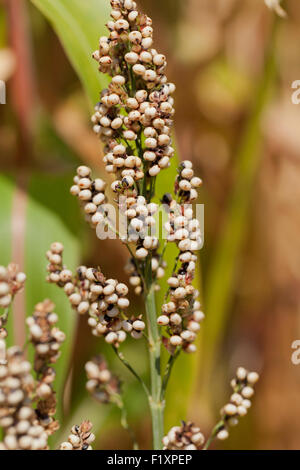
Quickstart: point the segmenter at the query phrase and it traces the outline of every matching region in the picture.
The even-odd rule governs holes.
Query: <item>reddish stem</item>
[[[15,55],[17,66],[11,82],[11,97],[12,103],[18,122],[18,146],[16,154],[16,159],[18,164],[26,164],[31,159],[32,149],[32,130],[33,116],[35,101],[35,91],[31,43],[27,10],[24,0],[6,0],[6,5],[9,35],[9,41]]]

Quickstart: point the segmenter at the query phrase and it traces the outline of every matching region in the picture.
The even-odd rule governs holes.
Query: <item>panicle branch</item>
[[[95,439],[95,435],[91,431],[92,427],[92,423],[89,421],[83,421],[80,426],[76,425],[72,427],[70,435],[68,437],[68,441],[63,442],[60,446],[60,450],[92,450],[91,444]]]
[[[54,304],[48,299],[36,305],[33,315],[27,318],[27,324],[29,327],[29,339],[34,348],[34,371],[36,372],[37,380],[35,391],[37,400],[36,411],[37,418],[49,435],[54,433],[59,427],[59,423],[52,418],[55,415],[57,402],[53,384],[56,375],[54,368],[50,366],[56,363],[60,355],[60,349],[61,345],[65,340],[65,335],[59,328],[55,326],[58,320],[58,316],[54,311]]]
[[[128,292],[128,288],[125,283],[120,283],[114,279],[107,279],[99,269],[89,268],[85,266],[80,266],[75,275],[63,265],[62,255],[63,253],[63,245],[57,242],[52,244],[50,249],[47,253],[47,257],[49,261],[48,270],[49,274],[47,280],[63,288],[69,299],[72,308],[82,315],[89,313],[88,323],[92,328],[93,335],[98,336],[104,336],[107,343],[112,344],[117,347],[126,339],[127,333],[130,333],[133,338],[138,339],[142,337],[145,324],[139,317],[127,316],[126,312],[129,306],[129,301],[127,297]]]
[[[204,435],[201,433],[200,428],[191,422],[185,423],[183,421],[181,426],[172,427],[168,434],[163,438],[164,450],[200,450],[205,440]]]
[[[205,436],[200,432],[200,428],[191,422],[186,423],[182,421],[182,425],[173,427],[163,439],[164,449],[173,450],[207,450],[214,439],[223,440],[227,439],[229,435],[228,427],[237,425],[240,417],[246,416],[248,410],[251,406],[251,399],[254,394],[254,387],[260,376],[255,372],[248,372],[244,367],[239,367],[236,373],[236,377],[231,381],[231,385],[233,392],[228,403],[221,409],[221,419],[214,428],[210,437],[205,443]]]
[[[43,450],[47,448],[48,435],[43,426],[40,425],[39,420],[36,415],[33,403],[36,385],[31,372],[31,364],[25,359],[22,350],[18,347],[14,346],[6,350],[5,358],[0,365],[0,426],[4,431],[4,438],[0,445],[0,450]],[[0,348],[5,348],[5,342],[1,338],[0,343]]]
[[[90,361],[86,363],[85,368],[88,380],[86,386],[86,387],[89,392],[98,402],[103,403],[114,403],[117,395],[118,396],[121,394],[120,381],[117,376],[113,375],[108,368],[107,362],[105,360],[101,355],[96,355],[98,356],[93,357]]]
[[[15,263],[11,263],[6,267],[0,265],[0,338],[6,338],[7,334],[5,327],[8,317],[10,307],[16,294],[23,289],[26,279],[26,275],[22,272],[20,272],[18,267]]]

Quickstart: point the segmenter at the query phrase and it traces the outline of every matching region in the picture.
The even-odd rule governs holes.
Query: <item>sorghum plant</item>
[[[202,181],[195,175],[191,161],[184,161],[179,165],[175,180],[161,200],[166,216],[164,237],[157,233],[159,203],[156,193],[156,180],[161,171],[167,171],[175,151],[172,145],[175,85],[169,82],[166,75],[166,57],[153,47],[153,31],[151,19],[138,11],[134,0],[111,0],[111,20],[107,24],[109,36],[100,38],[99,49],[92,55],[99,64],[99,72],[109,74],[111,78],[108,88],[102,91],[92,119],[94,130],[104,144],[106,172],[113,177],[109,187],[101,178],[93,178],[91,168],[79,166],[70,192],[80,201],[87,220],[99,235],[108,230],[128,248],[129,258],[125,268],[135,295],[143,297],[145,312],[132,312],[128,298],[129,289],[126,284],[107,278],[99,267],[80,266],[74,273],[63,262],[63,245],[59,242],[52,243],[46,255],[49,262],[47,280],[63,289],[72,307],[78,314],[87,316],[93,335],[103,338],[114,350],[118,357],[141,384],[148,398],[151,413],[154,449],[206,450],[214,438],[227,439],[229,426],[237,424],[239,418],[247,413],[258,374],[239,368],[232,384],[233,392],[229,402],[221,409],[221,418],[206,441],[198,426],[191,422],[173,427],[164,438],[164,419],[165,395],[173,365],[179,354],[194,353],[196,336],[204,319],[197,289],[193,285],[198,251],[202,244],[200,225],[195,213],[195,204]],[[14,265],[0,268],[0,308],[4,310],[0,317],[0,426],[5,431],[1,449],[47,449],[49,436],[59,428],[55,419],[56,399],[53,387],[55,371],[52,367],[59,357],[60,344],[65,340],[65,334],[55,326],[58,319],[51,301],[47,300],[37,305],[32,316],[28,318],[29,340],[34,349],[34,377],[24,351],[16,347],[6,350],[5,345],[7,316],[14,296],[23,286],[26,278]],[[99,403],[114,403],[122,410],[121,424],[133,435],[127,421],[120,381],[110,370],[103,356],[96,356],[86,364],[87,390]],[[150,367],[150,384],[146,384],[123,355],[122,344],[129,337],[147,342]],[[73,427],[67,441],[60,445],[61,450],[90,450],[94,438],[89,420]],[[165,254],[169,244],[176,245],[177,251],[169,278],[163,283],[166,265]],[[114,204],[125,223],[120,228],[111,217],[111,192]],[[157,306],[156,291],[164,288],[164,303]],[[168,353],[167,365],[163,368],[161,358],[163,347]]]
[[[109,189],[106,182],[99,178],[93,178],[91,168],[79,166],[70,192],[79,199],[87,220],[98,233],[107,229],[119,238],[129,251],[129,259],[125,268],[136,295],[144,297],[145,313],[141,315],[131,311],[128,298],[128,287],[114,279],[107,279],[100,268],[80,266],[74,274],[63,262],[63,247],[61,243],[53,243],[46,255],[49,261],[47,280],[64,289],[73,309],[80,314],[88,314],[88,321],[94,336],[103,336],[107,343],[111,344],[119,358],[141,383],[148,397],[152,420],[154,448],[202,449],[205,441],[198,427],[191,422],[174,429],[164,438],[164,420],[165,394],[173,364],[180,353],[192,353],[196,351],[195,340],[204,316],[198,299],[199,293],[192,284],[197,262],[197,253],[202,243],[199,221],[195,216],[193,204],[198,198],[197,190],[203,182],[194,173],[192,162],[184,161],[179,165],[176,179],[161,201],[167,214],[166,235],[162,240],[156,232],[158,205],[156,193],[156,180],[161,171],[168,171],[174,152],[172,136],[175,85],[169,82],[166,74],[167,58],[154,48],[152,21],[148,16],[139,12],[134,0],[111,0],[111,20],[106,24],[110,35],[100,38],[99,49],[93,53],[93,58],[99,63],[99,72],[109,74],[111,78],[108,88],[102,91],[92,119],[94,130],[104,145],[104,161],[106,172],[113,177]],[[249,405],[248,399],[254,390],[249,386],[258,378],[253,372],[241,378],[243,368],[239,369],[230,403],[223,408],[222,417],[204,448],[208,447],[213,437],[226,438],[228,425],[236,423],[237,417],[245,414]],[[117,379],[109,372],[104,358],[98,357],[86,364],[88,390],[100,402],[120,402],[120,391]],[[147,340],[150,366],[150,387],[142,381],[132,365],[127,362],[120,350],[129,333],[132,338]],[[165,274],[165,251],[168,244],[176,244],[178,250],[171,276],[166,281],[164,303],[158,309],[155,294],[160,287],[158,282]],[[108,202],[112,191],[116,208],[126,221],[125,231],[116,226],[111,217]],[[166,368],[162,370],[161,354],[163,346],[168,350],[169,358]]]

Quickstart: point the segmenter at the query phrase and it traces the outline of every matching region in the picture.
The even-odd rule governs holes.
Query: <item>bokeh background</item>
[[[204,183],[199,202],[205,203],[205,244],[200,254],[198,283],[207,317],[200,335],[197,354],[193,357],[182,357],[175,367],[168,395],[166,427],[177,424],[187,415],[198,423],[207,436],[218,417],[220,408],[230,393],[229,382],[237,366],[242,365],[260,372],[261,378],[251,412],[231,433],[229,441],[215,444],[215,448],[244,449],[300,449],[300,367],[291,363],[292,341],[299,339],[300,261],[300,184],[300,107],[291,102],[292,82],[300,78],[300,4],[298,0],[286,0],[287,19],[279,19],[259,0],[139,0],[139,5],[154,21],[156,47],[168,55],[168,78],[176,84],[176,136],[179,159],[191,159]],[[100,242],[84,222],[76,202],[69,194],[69,187],[78,162],[92,166],[99,175],[103,174],[101,146],[91,130],[90,117],[91,107],[106,79],[98,75],[91,57],[108,17],[109,0],[0,0],[0,79],[7,83],[7,105],[0,105],[0,264],[16,261],[28,275],[26,291],[17,297],[10,321],[10,342],[23,344],[25,340],[24,318],[31,313],[34,304],[48,296],[56,302],[61,327],[69,334],[57,371],[57,384],[61,430],[52,442],[55,447],[72,424],[86,418],[93,420],[99,449],[125,449],[130,447],[128,436],[119,426],[119,412],[113,408],[93,402],[85,390],[84,364],[94,352],[105,352],[112,368],[121,374],[131,422],[142,448],[149,448],[151,437],[149,416],[143,392],[101,342],[92,340],[85,319],[75,317],[62,293],[45,282],[45,252],[52,241],[61,240],[65,245],[65,261],[73,268],[80,263],[100,265],[106,275],[127,281],[123,269],[127,254],[117,241]],[[143,376],[147,377],[147,355],[143,344],[128,341],[124,352]],[[136,312],[143,311],[140,301],[132,297],[132,305]]]

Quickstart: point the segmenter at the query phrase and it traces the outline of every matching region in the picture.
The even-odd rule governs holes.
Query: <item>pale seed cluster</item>
[[[231,385],[233,392],[228,403],[221,409],[221,413],[223,425],[219,430],[217,436],[218,440],[224,440],[228,438],[229,434],[228,430],[229,426],[234,426],[238,424],[239,418],[245,416],[251,406],[251,399],[254,394],[254,386],[259,379],[259,375],[255,372],[248,372],[244,367],[239,367],[236,372],[236,377],[231,381]]]
[[[134,289],[135,295],[140,295],[143,291],[144,287],[143,285],[143,281],[138,268],[138,262],[135,258],[130,258],[127,262],[125,266],[125,271],[129,276],[129,282]],[[152,252],[151,263],[152,277],[156,280],[163,278],[165,274],[166,263],[156,251]],[[154,289],[159,291],[160,287],[159,284],[154,284]]]
[[[72,427],[70,435],[68,437],[68,441],[63,442],[60,446],[60,450],[92,450],[91,444],[95,439],[95,435],[91,431],[92,427],[92,423],[88,421],[83,421],[80,426],[76,425]]]
[[[157,321],[160,326],[166,326],[170,338],[164,338],[165,344],[171,351],[180,346],[187,352],[193,352],[197,349],[193,343],[200,328],[200,324],[204,318],[204,314],[200,309],[200,304],[198,300],[199,293],[192,285],[195,273],[197,258],[195,252],[201,248],[201,234],[199,222],[195,217],[191,202],[197,199],[197,189],[201,184],[200,178],[194,177],[191,161],[184,161],[180,166],[178,176],[175,185],[175,191],[178,195],[180,202],[176,202],[169,193],[164,195],[162,201],[168,213],[168,220],[165,225],[167,232],[167,241],[177,243],[179,253],[174,272],[168,280],[170,301],[162,305],[162,312]],[[179,262],[180,266],[176,269]]]
[[[26,279],[26,275],[18,270],[18,266],[14,263],[10,263],[7,267],[0,266],[0,308],[5,308],[9,307],[12,301],[15,294],[23,288]]]
[[[205,440],[204,436],[201,432],[199,427],[197,427],[194,423],[190,422],[187,423],[183,422],[181,426],[172,427],[168,434],[163,439],[164,450],[201,450]]]
[[[29,328],[30,336],[29,338],[34,347],[35,352],[34,363],[34,370],[38,373],[42,372],[44,366],[56,362],[60,355],[60,349],[61,345],[65,340],[65,333],[55,326],[58,320],[58,316],[54,311],[54,304],[48,299],[36,305],[33,315],[27,318],[26,322]]]
[[[188,353],[192,353],[196,351],[196,345],[194,343],[197,334],[200,329],[200,324],[204,318],[204,314],[200,309],[200,303],[196,299],[198,296],[198,291],[194,289],[192,285],[190,284],[185,286],[185,288],[181,287],[176,288],[168,303],[163,304],[162,309],[162,315],[159,316],[157,321],[160,326],[166,326],[166,332],[170,335],[163,338],[164,344],[172,354],[177,347],[182,347],[183,351]]]
[[[193,165],[191,161],[185,160],[180,164],[177,177],[175,183],[175,193],[178,197],[180,202],[189,204],[197,200],[198,196],[197,190],[202,184],[202,180],[198,177],[194,175]]]
[[[136,339],[142,336],[142,331],[145,327],[145,323],[138,319],[133,320],[128,319],[125,313],[129,306],[129,301],[127,297],[128,292],[128,288],[125,283],[120,283],[114,279],[106,279],[102,273],[97,269],[80,266],[77,270],[77,274],[75,277],[72,272],[64,267],[62,258],[63,246],[61,243],[53,243],[50,249],[47,253],[47,257],[50,262],[48,269],[49,274],[47,280],[54,283],[63,288],[68,297],[73,308],[80,314],[89,314],[89,318],[88,322],[92,329],[92,333],[96,336],[104,336],[106,342],[118,347],[120,343],[124,342],[128,332]]]
[[[156,224],[155,215],[158,210],[158,205],[152,202],[147,204],[146,198],[142,196],[135,197],[131,196],[120,199],[119,209],[126,219],[127,224],[126,231],[126,236],[124,241],[134,244],[134,258],[129,259],[125,267],[126,274],[129,274],[129,282],[133,287],[136,295],[140,295],[144,289],[142,278],[140,274],[144,269],[144,265],[147,261],[148,257],[150,258],[152,273],[153,278],[157,280],[163,278],[165,273],[166,262],[160,262],[160,256],[158,253],[159,245],[159,241],[156,235]],[[158,283],[154,289],[159,289]]]
[[[47,448],[47,443],[48,435],[43,426],[40,425],[32,404],[32,399],[35,389],[35,382],[30,372],[31,367],[29,362],[25,360],[22,351],[16,346],[10,348],[6,351],[5,360],[0,363],[0,425],[4,430],[4,435],[3,442],[0,443],[0,450],[42,450]],[[0,348],[5,348],[5,342],[0,339]]]
[[[98,402],[103,403],[109,403],[114,396],[120,394],[120,382],[118,378],[112,374],[109,370],[106,362],[104,358],[100,355],[93,357],[89,362],[86,363],[85,368],[88,380],[86,386],[86,387],[89,392]]]
[[[175,90],[174,84],[168,82],[165,72],[167,63],[164,55],[157,52],[153,47],[153,35],[152,20],[145,15],[138,12],[136,2],[129,0],[111,0],[112,9],[111,14],[112,20],[108,22],[109,36],[100,38],[99,50],[94,52],[93,57],[99,64],[99,71],[110,74],[113,78],[107,89],[102,91],[100,103],[96,107],[92,121],[94,125],[94,130],[105,144],[106,153],[104,160],[107,172],[115,174],[118,181],[119,190],[131,188],[144,177],[148,178],[157,176],[162,168],[168,168],[170,159],[175,152],[171,144],[171,130],[174,112],[172,95]],[[133,142],[139,151],[139,157],[134,156]]]
[[[159,245],[158,239],[155,235],[155,229],[156,221],[154,217],[158,209],[158,205],[154,203],[147,203],[146,198],[142,196],[136,196],[136,192],[132,191],[127,191],[127,196],[123,196],[118,199],[119,210],[123,217],[122,232],[120,236],[122,242],[136,244],[135,257],[139,260],[144,260],[148,256],[150,251],[155,255]],[[105,188],[105,183],[102,179],[91,180],[90,175],[91,171],[89,167],[82,166],[77,169],[77,174],[74,179],[76,184],[71,187],[71,194],[77,195],[83,206],[86,216],[87,221],[94,227],[102,223],[105,225],[108,221],[106,212],[103,206],[106,200],[104,192]],[[156,275],[158,279],[165,274],[161,266]],[[113,182],[114,192],[118,192],[119,182]],[[155,269],[156,264],[154,261],[153,265]]]
[[[65,339],[65,335],[60,329],[55,326],[58,320],[58,316],[54,311],[54,305],[50,300],[46,300],[36,305],[35,310],[32,316],[28,317],[27,322],[30,334],[29,340],[33,344],[35,353],[34,358],[34,369],[37,374],[36,396],[37,400],[36,414],[42,426],[46,429],[48,434],[51,434],[58,429],[58,422],[52,419],[56,412],[56,396],[52,386],[55,379],[55,370],[50,366],[56,362],[60,355],[60,348]]]
[[[14,297],[23,287],[26,279],[26,275],[22,272],[20,272],[17,265],[11,262],[7,267],[0,266],[0,338],[4,338],[8,335],[4,327],[8,317],[4,314],[1,318],[1,309],[5,309],[5,312],[9,308],[12,302]]]
[[[104,221],[104,212],[101,207],[106,202],[105,191],[106,184],[101,178],[91,179],[91,169],[86,166],[81,166],[77,168],[77,173],[73,180],[75,184],[71,187],[70,191],[72,195],[77,196],[84,210],[86,219],[94,228],[100,223]]]
[[[158,247],[158,238],[154,236],[156,222],[154,217],[158,209],[158,205],[154,203],[147,203],[147,202],[144,196],[132,197],[121,198],[122,203],[119,206],[120,211],[126,218],[128,220],[127,237],[128,242],[137,244],[136,253],[136,258],[141,260],[146,258],[150,251],[156,250]]]
[[[199,221],[193,217],[193,208],[189,205],[180,205],[174,199],[169,204],[168,221],[165,225],[167,233],[167,241],[176,243],[182,255],[189,253],[194,253],[200,249],[202,241]],[[186,254],[187,263],[191,260],[196,260],[196,255],[190,257]],[[166,194],[163,199],[166,200],[167,196]],[[186,260],[183,256],[182,260]]]

